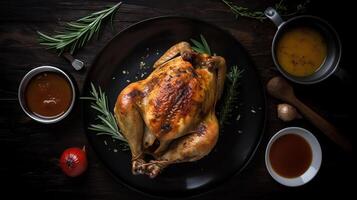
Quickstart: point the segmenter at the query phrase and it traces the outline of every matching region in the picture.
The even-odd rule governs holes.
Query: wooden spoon
[[[299,110],[301,114],[313,124],[327,136],[327,137],[347,151],[352,152],[352,146],[348,139],[341,135],[334,126],[310,108],[303,103],[298,99],[297,99],[291,86],[286,80],[281,77],[277,76],[272,78],[267,84],[267,89],[269,94],[274,97],[278,99],[282,100],[294,106]]]

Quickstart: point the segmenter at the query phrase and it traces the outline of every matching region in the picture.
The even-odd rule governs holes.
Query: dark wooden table
[[[63,24],[114,3],[114,1],[54,0],[2,0],[0,4],[0,191],[1,199],[13,199],[20,196],[43,199],[148,199],[149,197],[136,193],[117,182],[111,177],[88,144],[82,123],[80,107],[77,105],[68,119],[58,124],[50,125],[39,124],[29,119],[22,111],[16,99],[19,82],[25,73],[36,66],[47,65],[57,66],[70,73],[75,79],[81,92],[87,69],[77,72],[62,58],[38,45],[36,30],[51,32]],[[344,153],[310,124],[304,120],[288,123],[284,123],[277,119],[276,108],[278,101],[268,97],[268,118],[265,134],[256,154],[248,167],[240,174],[233,177],[217,188],[193,199],[248,199],[305,198],[313,196],[338,196],[343,199],[352,194],[355,187],[352,183],[356,173],[353,155]],[[264,83],[278,73],[271,60],[270,47],[275,28],[269,21],[260,22],[255,20],[243,18],[236,20],[227,7],[220,0],[173,1],[157,0],[153,1],[137,0],[124,2],[115,18],[115,33],[107,26],[98,40],[94,40],[76,54],[89,68],[98,51],[119,31],[136,22],[152,17],[173,14],[183,15],[201,19],[212,23],[230,32],[240,41],[250,54]],[[314,132],[322,146],[323,156],[322,166],[319,173],[310,183],[298,188],[290,188],[280,185],[271,178],[265,168],[264,159],[265,146],[272,135],[281,128],[294,125],[304,127]],[[351,83],[342,82],[334,76],[322,83],[309,86],[294,85],[300,98],[332,122],[354,142],[355,129],[354,112],[356,107],[355,88]],[[343,55],[341,66],[354,78],[356,74],[354,63],[355,34],[352,30],[353,23],[352,10],[354,6],[335,2],[331,3],[312,1],[308,7],[308,13],[325,18],[334,26],[341,37],[343,45]],[[68,178],[60,170],[57,164],[59,156],[65,148],[84,145],[88,146],[89,168],[86,174],[79,178]],[[262,10],[275,2],[271,0],[248,0],[244,1],[233,1],[241,5]],[[289,5],[295,5],[296,1],[289,1]]]

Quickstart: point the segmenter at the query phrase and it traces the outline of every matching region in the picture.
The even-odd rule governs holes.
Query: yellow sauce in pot
[[[317,31],[311,28],[307,27],[297,27],[291,29],[284,33],[278,42],[276,51],[277,59],[279,64],[283,69],[283,70],[292,75],[302,77],[311,75],[318,70],[325,60],[327,53],[327,46],[325,40],[321,34]]]

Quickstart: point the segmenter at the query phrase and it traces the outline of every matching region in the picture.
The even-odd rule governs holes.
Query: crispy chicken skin
[[[146,79],[132,83],[122,90],[117,99],[114,110],[117,123],[128,143],[132,154],[132,174],[145,174],[151,177],[155,177],[166,167],[171,164],[199,160],[210,152],[217,142],[219,131],[219,127],[215,113],[215,105],[222,93],[226,70],[225,59],[219,56],[211,56],[194,52],[188,42],[180,42],[169,49],[154,65],[154,70]],[[145,153],[151,155],[154,159],[147,162],[144,158]]]

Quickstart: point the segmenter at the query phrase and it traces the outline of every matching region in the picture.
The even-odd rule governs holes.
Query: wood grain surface
[[[67,61],[38,44],[36,31],[52,32],[65,23],[101,9],[108,5],[113,5],[116,1],[100,0],[1,0],[0,6],[0,199],[14,199],[21,196],[38,199],[155,199],[148,196],[134,192],[116,181],[106,170],[88,144],[84,131],[80,106],[76,105],[73,111],[65,121],[52,125],[43,125],[30,120],[22,111],[17,101],[17,88],[23,76],[32,68],[43,65],[53,65],[65,70],[75,79],[79,91],[81,91],[87,70],[75,71]],[[256,154],[246,170],[230,179],[214,190],[191,198],[199,199],[298,199],[316,196],[321,198],[336,196],[343,200],[353,194],[355,187],[352,183],[356,173],[356,168],[354,154],[346,154],[309,123],[305,120],[300,120],[290,123],[284,123],[277,119],[276,108],[279,101],[268,97],[268,119],[264,137]],[[127,0],[120,8],[114,20],[115,32],[106,26],[98,39],[93,40],[75,55],[89,67],[98,52],[115,34],[136,22],[153,17],[165,15],[180,15],[193,17],[210,22],[232,33],[248,51],[258,70],[263,83],[267,82],[271,77],[278,74],[271,59],[270,45],[276,29],[272,23],[243,18],[236,19],[227,7],[220,0],[131,0]],[[355,144],[354,138],[356,127],[354,119],[356,104],[354,80],[356,76],[354,52],[356,41],[354,27],[353,5],[347,3],[311,0],[307,12],[324,18],[335,27],[341,38],[343,46],[343,54],[341,65],[351,78],[352,82],[342,81],[334,76],[319,84],[307,86],[295,85],[296,95],[304,102],[330,121]],[[269,138],[278,130],[288,126],[300,126],[308,129],[315,134],[322,146],[323,159],[319,174],[309,183],[299,188],[290,188],[280,185],[269,176],[264,163],[264,151]],[[60,170],[57,164],[61,152],[68,147],[87,145],[89,161],[89,170],[80,178],[68,178]],[[274,0],[231,0],[240,5],[262,10],[274,4]],[[300,1],[287,1],[288,5],[294,6]]]

